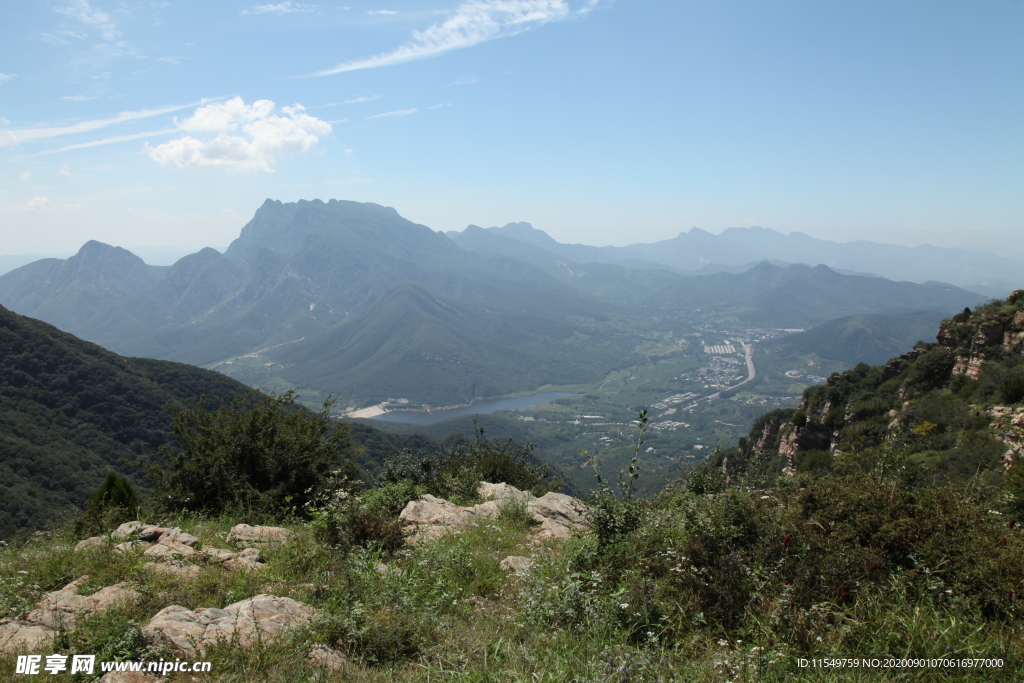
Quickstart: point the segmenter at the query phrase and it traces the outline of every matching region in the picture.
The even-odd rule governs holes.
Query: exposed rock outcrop
[[[796,457],[799,452],[813,450],[830,450],[832,446],[830,434],[826,427],[816,420],[808,419],[802,426],[794,425],[791,431],[783,436],[778,449],[779,455],[786,459],[787,464],[783,469],[783,474],[790,476],[796,475]]]
[[[769,449],[773,447],[781,427],[784,422],[783,418],[772,418],[767,421],[762,430],[755,444],[754,449],[757,454],[762,454]]]
[[[500,562],[500,569],[507,571],[511,571],[517,575],[527,572],[534,564],[533,560],[527,557],[519,556],[508,556]]]
[[[309,651],[309,659],[316,664],[334,673],[341,673],[347,668],[348,661],[344,654],[338,651],[323,645],[316,645]]]
[[[1007,451],[1001,456],[1005,469],[1011,467],[1015,462],[1019,462],[1024,453],[1024,407],[993,406],[989,409],[996,436],[1007,447]]]
[[[73,629],[79,618],[106,611],[114,607],[134,602],[141,596],[125,582],[106,587],[88,596],[78,595],[79,589],[88,581],[88,577],[83,576],[58,590],[44,595],[37,604],[37,608],[29,613],[24,620],[0,619],[0,652],[40,649],[50,643],[58,631]]]
[[[527,511],[540,526],[534,533],[535,538],[567,538],[574,529],[584,528],[588,524],[581,503],[572,497],[562,494],[550,492],[539,498],[506,484],[492,484],[483,481],[478,489],[479,496],[491,499],[472,507],[463,507],[428,494],[409,502],[399,517],[411,542],[435,538],[448,534],[478,519],[496,518],[500,513],[501,506],[516,500],[525,505]]]
[[[198,551],[199,538],[176,527],[169,528],[143,524],[137,520],[122,524],[110,535],[109,539],[122,541],[112,547],[112,552],[124,554],[138,550],[142,550],[142,556],[150,561],[145,565],[148,570],[188,579],[196,578],[201,570],[200,564],[216,564],[229,571],[249,571],[261,568],[259,549],[247,548],[239,552],[229,551],[207,546]],[[263,538],[267,546],[275,546],[283,538],[289,537],[290,531],[273,527],[250,527],[246,525],[237,525],[232,531],[238,530],[241,543],[260,543]],[[107,537],[99,536],[80,541],[75,550],[96,547],[105,547],[108,542]]]
[[[243,648],[278,637],[290,630],[306,624],[316,615],[317,611],[310,606],[290,598],[261,594],[250,599],[237,602],[223,609],[211,608],[200,608],[193,611],[177,605],[168,606],[156,614],[144,628],[144,632],[153,643],[169,646],[188,653],[202,653],[206,647],[220,641],[234,642]]]

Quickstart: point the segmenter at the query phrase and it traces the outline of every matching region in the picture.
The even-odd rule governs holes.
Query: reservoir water
[[[519,410],[529,408],[555,399],[573,395],[573,392],[543,392],[532,395],[512,398],[504,398],[481,400],[469,406],[434,411],[429,413],[417,411],[391,411],[373,418],[375,420],[415,424],[430,424],[458,416],[478,414],[487,414],[502,410]]]

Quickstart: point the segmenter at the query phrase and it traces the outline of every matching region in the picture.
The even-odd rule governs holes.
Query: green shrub
[[[484,438],[483,430],[478,428],[475,440],[467,444],[455,444],[435,453],[414,455],[410,450],[386,456],[382,467],[376,478],[379,485],[408,481],[415,485],[423,486],[432,495],[461,504],[468,504],[477,499],[477,489],[480,482],[505,483],[538,496],[561,487],[562,482],[554,476],[549,466],[538,461],[532,454],[532,443],[521,447],[510,438],[505,440]]]
[[[1020,368],[1016,368],[1007,375],[1000,385],[999,390],[1001,401],[1006,404],[1013,404],[1021,402],[1024,398],[1024,369]]]
[[[599,553],[607,553],[616,545],[639,527],[644,513],[644,502],[636,498],[635,483],[639,476],[639,453],[644,442],[643,437],[647,429],[648,421],[646,410],[640,410],[637,419],[638,433],[634,448],[634,453],[627,471],[618,471],[618,496],[600,474],[597,475],[598,487],[589,501],[588,518],[596,539]]]
[[[530,511],[526,500],[521,498],[509,497],[498,502],[498,517],[499,521],[512,528],[522,531],[526,531],[540,524],[540,522],[536,521]]]
[[[191,510],[214,514],[227,510],[247,510],[274,515],[285,509],[302,509],[329,480],[355,482],[357,471],[347,425],[335,423],[328,416],[332,401],[327,400],[317,414],[295,405],[296,395],[293,390],[280,395],[263,395],[254,391],[212,411],[205,409],[205,397],[193,402],[184,409],[174,411],[173,433],[179,449],[164,448],[161,452],[168,466],[148,465],[147,472],[155,483],[154,497],[159,506],[171,510]]]

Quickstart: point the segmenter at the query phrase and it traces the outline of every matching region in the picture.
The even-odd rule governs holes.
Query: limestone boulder
[[[156,543],[165,532],[169,531],[170,529],[153,525],[143,525],[137,531],[136,536],[139,540]]]
[[[507,571],[511,571],[517,575],[527,572],[534,564],[533,560],[527,557],[519,556],[508,556],[500,562],[500,569]]]
[[[104,588],[88,596],[78,595],[79,588],[86,583],[89,577],[81,577],[59,590],[44,595],[38,603],[37,608],[27,615],[27,620],[53,629],[64,628],[69,629],[73,628],[78,617],[106,611],[115,606],[133,602],[141,596],[125,582]]]
[[[574,530],[584,528],[588,524],[584,508],[579,501],[569,496],[552,492],[538,498],[527,492],[521,491],[507,484],[493,484],[482,482],[478,490],[479,495],[491,498],[473,507],[463,507],[428,494],[409,502],[398,518],[411,542],[441,537],[477,520],[497,518],[503,506],[518,500],[525,504],[528,512],[539,526],[533,535],[538,538],[567,538]]]
[[[91,548],[106,547],[107,543],[107,539],[102,536],[95,536],[79,541],[75,546],[75,551],[82,551]]]
[[[251,571],[261,569],[264,565],[259,562],[260,554],[260,550],[253,548],[249,548],[233,554],[233,556],[222,562],[222,566],[230,571]]]
[[[233,542],[244,548],[269,548],[282,546],[291,540],[293,532],[284,528],[265,526],[252,526],[245,524],[238,524],[232,528],[227,537],[229,542]]]
[[[258,595],[253,598],[235,603],[223,609],[211,608],[201,608],[194,611],[175,605],[167,607],[156,614],[144,628],[144,632],[153,643],[172,647],[188,653],[202,653],[205,647],[223,640],[234,642],[244,648],[259,642],[279,637],[290,630],[306,624],[316,615],[316,609],[290,598],[267,595]]]
[[[44,648],[52,642],[56,632],[52,628],[36,623],[24,620],[2,619],[0,623],[0,652],[9,653],[38,650]]]
[[[159,542],[172,541],[193,548],[196,546],[199,540],[196,536],[187,533],[178,528],[170,528],[160,535]]]
[[[334,673],[342,673],[349,662],[343,653],[323,645],[316,645],[309,651],[309,659],[317,665]]]
[[[485,501],[498,501],[511,498],[526,501],[533,497],[529,492],[522,491],[504,482],[495,484],[485,482],[481,482],[478,487],[477,491],[477,495]]]
[[[112,539],[121,540],[131,538],[136,536],[136,535],[143,525],[140,521],[136,520],[121,524],[111,535]]]
[[[114,607],[132,603],[141,596],[125,582],[104,588],[88,596],[78,595],[79,589],[88,581],[88,577],[81,577],[58,590],[44,595],[24,620],[0,620],[0,652],[14,652],[24,650],[38,650],[50,644],[60,629],[73,629],[78,618],[92,614],[104,612]]]
[[[534,498],[528,502],[527,508],[535,520],[541,523],[541,527],[536,535],[540,537],[565,538],[569,536],[573,530],[584,528],[588,524],[582,504],[576,499],[570,496],[553,492],[549,492],[539,498]]]
[[[150,548],[153,544],[145,542],[133,540],[128,540],[113,546],[112,551],[119,554],[127,554],[138,548],[144,550]]]
[[[471,508],[465,508],[426,493],[416,500],[410,501],[399,515],[399,519],[409,540],[414,543],[424,540],[438,538],[457,530],[474,519],[475,515]]]

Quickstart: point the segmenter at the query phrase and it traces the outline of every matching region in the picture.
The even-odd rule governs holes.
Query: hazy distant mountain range
[[[685,274],[651,265],[657,250],[620,252],[622,263],[595,262],[613,249],[559,244],[523,223],[490,230],[472,227],[448,236],[404,219],[392,208],[346,201],[302,201],[290,204],[267,200],[223,255],[210,247],[181,258],[172,266],[150,266],[127,250],[91,241],[69,259],[42,259],[0,276],[0,303],[19,313],[35,317],[122,354],[176,360],[215,368],[253,385],[332,392],[362,405],[397,396],[437,406],[534,389],[543,385],[591,382],[641,359],[636,350],[644,333],[676,331],[697,318],[750,327],[809,327],[840,316],[931,310],[952,313],[986,298],[950,285],[913,283],[839,273],[826,266],[757,264],[738,273]],[[714,257],[725,261],[728,243],[700,230],[694,237],[723,247]],[[685,265],[683,246],[674,252],[678,267]]]
[[[674,238],[651,243],[640,243],[622,247],[597,247],[579,244],[562,244],[524,221],[487,230],[579,263],[599,262],[639,267],[668,266],[679,270],[704,272],[726,270],[766,260],[783,263],[824,264],[835,270],[876,275],[898,281],[924,282],[933,281],[945,282],[995,297],[1024,286],[1024,261],[981,251],[925,245],[910,247],[863,241],[843,243],[815,238],[799,232],[784,234],[771,229],[758,227],[728,229],[717,235],[695,228]],[[462,233],[448,233],[452,238],[479,230],[476,226],[471,226]]]

